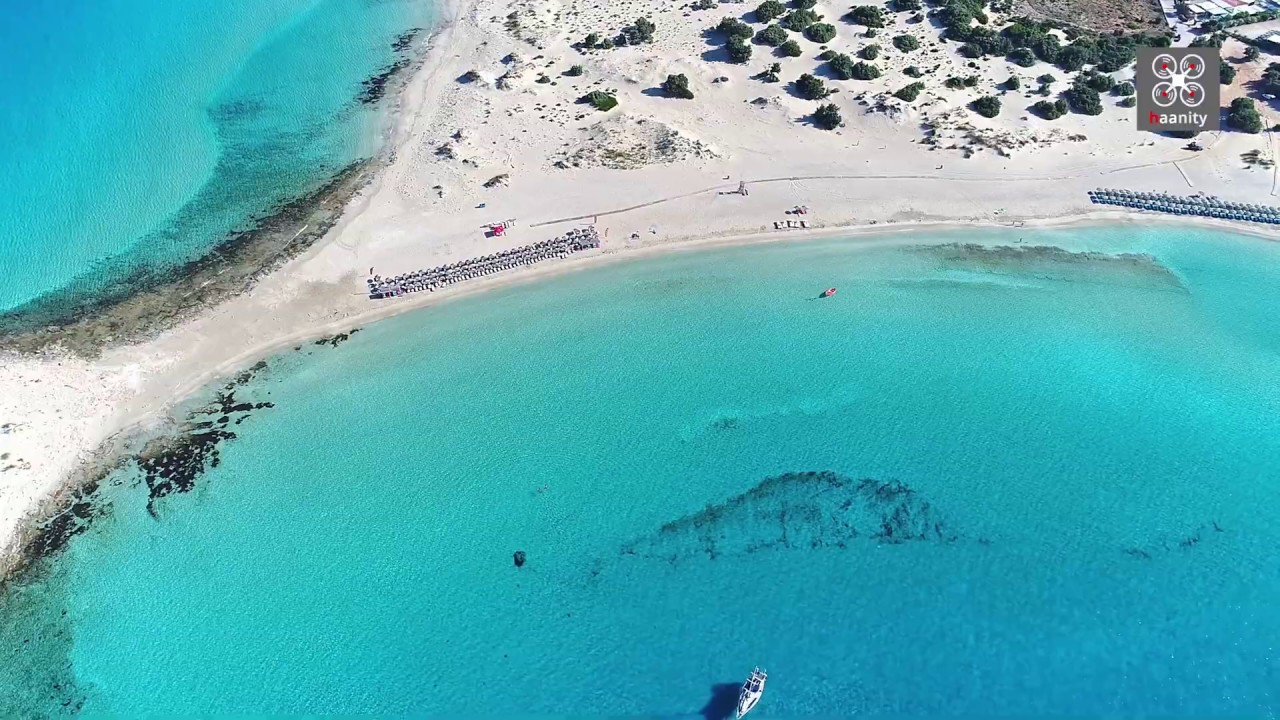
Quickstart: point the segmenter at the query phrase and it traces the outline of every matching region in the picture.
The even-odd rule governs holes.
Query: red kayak
[[[837,289],[833,287],[828,289],[820,295],[824,298],[833,296],[837,291]]]

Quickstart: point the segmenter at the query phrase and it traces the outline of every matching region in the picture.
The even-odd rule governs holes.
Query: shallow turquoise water
[[[310,345],[275,360],[237,399],[276,403],[249,415],[193,492],[162,498],[149,516],[144,486],[109,489],[111,512],[73,542],[44,580],[14,593],[1,628],[0,696],[19,709],[76,701],[95,713],[396,713],[721,716],[719,700],[758,663],[771,671],[767,695],[753,715],[1274,715],[1280,704],[1277,664],[1280,431],[1280,245],[1231,235],[1107,228],[1023,234],[1027,242],[1112,253],[1150,253],[1155,260],[1081,254],[926,248],[830,241],[720,250],[630,262],[430,308],[365,329],[337,348]],[[841,288],[833,299],[812,299],[830,284]],[[982,240],[1013,242],[1018,236],[985,233]]]
[[[153,0],[106,0],[88,3],[0,3],[0,76],[6,92],[0,115],[0,265],[6,269],[0,288],[0,312],[61,288],[92,294],[140,269],[161,270],[206,253],[223,238],[282,201],[309,192],[343,166],[376,150],[381,120],[374,111],[355,102],[363,80],[394,60],[391,44],[401,32],[430,23],[431,4],[420,0],[257,0],[162,2]]]

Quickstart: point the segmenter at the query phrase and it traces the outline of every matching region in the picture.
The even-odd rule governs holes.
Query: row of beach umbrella
[[[1088,193],[1092,203],[1111,205],[1183,215],[1202,216],[1274,224],[1280,224],[1280,207],[1225,201],[1215,196],[1200,195],[1182,196],[1156,192],[1142,192],[1119,189],[1100,189]]]

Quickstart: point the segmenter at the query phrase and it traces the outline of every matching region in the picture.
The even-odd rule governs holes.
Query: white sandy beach
[[[987,120],[964,106],[1016,72],[1027,86],[1040,74],[1066,75],[1048,64],[1022,69],[997,58],[968,61],[927,24],[907,26],[903,12],[879,36],[883,77],[870,82],[829,80],[846,126],[826,132],[806,122],[817,103],[791,95],[788,80],[821,67],[817,45],[802,39],[803,57],[775,58],[761,45],[748,65],[726,64],[702,33],[725,15],[749,15],[753,5],[728,4],[704,12],[646,0],[600,5],[579,0],[465,0],[449,8],[423,65],[405,89],[393,139],[394,159],[321,243],[241,295],[144,344],[112,348],[93,361],[69,357],[5,358],[0,367],[0,541],[10,559],[20,547],[21,530],[110,438],[164,418],[173,405],[211,380],[305,339],[341,331],[433,302],[628,257],[718,243],[797,240],[817,236],[884,237],[883,232],[930,227],[1036,225],[1088,221],[1172,222],[1170,218],[1099,212],[1085,194],[1096,187],[1212,194],[1231,200],[1278,205],[1276,168],[1247,167],[1240,156],[1254,150],[1275,161],[1268,136],[1223,132],[1200,137],[1204,152],[1185,150],[1185,141],[1135,131],[1132,113],[1107,97],[1103,115],[1042,120],[1024,110],[1037,98],[1010,91],[999,117]],[[601,250],[428,294],[373,303],[363,291],[370,268],[387,276],[536,242],[593,221],[605,241]],[[642,14],[657,24],[654,44],[581,53],[570,46],[591,31],[612,34]],[[857,27],[836,19],[847,7],[818,4],[839,32],[829,47],[852,55],[869,42]],[[926,89],[911,106],[884,95],[909,82],[899,71],[911,63],[945,68],[925,77]],[[984,83],[980,89],[945,90],[942,78],[974,61]],[[655,90],[669,73],[686,73],[695,99],[672,99]],[[574,101],[592,88],[615,90],[620,106],[604,113]],[[810,230],[773,230],[794,206],[808,206]],[[903,30],[919,36],[922,47],[909,58],[894,50],[888,38]],[[783,65],[783,83],[764,83],[751,77],[774,61]],[[506,237],[485,239],[481,226],[508,219],[517,221]],[[937,145],[923,144],[920,124],[927,117],[939,128]],[[1267,229],[1196,221],[1272,237]],[[510,14],[520,17],[520,38],[508,29]],[[562,75],[575,63],[585,66],[581,78]],[[749,195],[734,193],[744,181]]]

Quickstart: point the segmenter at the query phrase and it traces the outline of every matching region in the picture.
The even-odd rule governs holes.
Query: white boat
[[[741,719],[757,705],[763,694],[767,677],[766,672],[756,667],[749,678],[744,684],[739,697],[736,714],[737,718]]]

